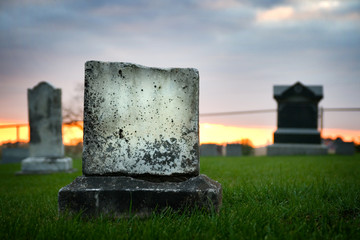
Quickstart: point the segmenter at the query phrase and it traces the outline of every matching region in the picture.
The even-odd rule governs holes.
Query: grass
[[[201,159],[201,172],[220,182],[223,187],[223,206],[219,214],[207,214],[197,211],[190,214],[180,214],[169,211],[153,215],[147,219],[132,218],[115,220],[106,218],[83,220],[79,216],[71,217],[67,216],[59,217],[57,210],[57,193],[60,188],[70,183],[81,171],[72,174],[30,175],[14,176],[15,172],[20,170],[20,164],[12,164],[0,165],[0,239],[196,239],[360,239],[360,155],[350,156],[327,156],[257,157],[209,157]],[[75,167],[81,170],[81,160],[74,160]]]

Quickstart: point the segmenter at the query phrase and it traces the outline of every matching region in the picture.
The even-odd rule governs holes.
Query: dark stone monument
[[[278,104],[278,112],[277,116],[278,122],[278,128],[274,134],[274,145],[269,146],[267,150],[269,155],[282,155],[305,154],[326,154],[326,150],[324,146],[321,146],[321,140],[320,133],[318,130],[318,103],[323,97],[323,90],[322,86],[306,86],[298,82],[291,86],[274,86],[274,97]]]
[[[58,198],[59,202],[59,212],[77,213],[81,211],[83,215],[91,216],[108,215],[120,217],[127,216],[130,212],[140,216],[147,216],[156,210],[160,211],[169,207],[176,210],[181,210],[187,207],[197,207],[201,208],[219,210],[222,200],[222,190],[220,184],[203,175],[199,175],[199,139],[198,116],[199,75],[197,70],[189,68],[183,69],[179,68],[167,69],[151,68],[128,63],[88,61],[85,66],[84,125],[83,165],[83,176],[77,178],[70,184],[60,189]]]
[[[68,157],[64,157],[64,148],[62,140],[62,124],[61,101],[61,90],[53,88],[51,85],[45,82],[41,82],[32,89],[28,89],[28,100],[29,118],[30,132],[29,157],[22,161],[22,169],[19,174],[39,174],[56,172],[73,171],[72,166],[72,159]]]
[[[321,142],[320,132],[317,130],[318,126],[318,103],[323,97],[322,86],[305,86],[298,82],[291,86],[274,86],[274,97],[278,104],[278,113],[277,117],[278,121],[278,128],[274,135],[274,143],[301,143],[320,144]]]

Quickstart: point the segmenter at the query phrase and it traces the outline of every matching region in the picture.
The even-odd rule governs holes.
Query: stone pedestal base
[[[120,176],[82,176],[77,178],[70,184],[60,189],[58,196],[59,208],[60,214],[65,212],[74,213],[82,212],[82,216],[94,216],[105,215],[117,217],[125,217],[134,214],[138,216],[148,216],[154,211],[160,211],[168,207],[177,210],[182,210],[188,208],[204,208],[208,210],[212,210],[219,211],[222,201],[222,191],[221,184],[211,179],[204,175],[200,175],[181,182],[151,182],[130,177]]]
[[[274,143],[285,144],[291,143],[294,144],[316,144],[320,145],[321,143],[321,139],[320,132],[316,130],[318,129],[288,128],[279,128],[275,131],[274,136]]]
[[[267,146],[267,156],[289,155],[327,155],[328,153],[327,147],[325,145],[317,144],[289,144],[275,143],[275,144]]]
[[[24,159],[21,164],[21,172],[17,173],[19,174],[44,174],[58,172],[71,172],[75,170],[72,167],[72,159],[67,157],[65,158],[57,158],[35,157],[30,157],[25,159]]]

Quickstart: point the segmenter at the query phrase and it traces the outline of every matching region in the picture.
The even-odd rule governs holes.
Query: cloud
[[[239,1],[235,0],[205,0],[201,2],[200,5],[205,8],[214,9],[218,10],[223,9],[225,9],[234,8],[239,7],[244,5]]]
[[[311,1],[305,0],[303,1],[289,1],[271,8],[263,8],[257,9],[256,22],[263,24],[272,23],[270,24],[279,23],[286,23],[286,25],[306,22],[327,21],[339,22],[344,21],[352,21],[359,24],[360,18],[360,3],[351,0],[347,1],[326,0],[318,1]]]
[[[309,11],[320,11],[324,10],[329,11],[333,10],[339,7],[340,6],[340,2],[336,0],[322,0],[318,1],[304,1],[298,5],[303,9]]]
[[[281,21],[289,19],[293,17],[294,15],[294,9],[291,7],[284,6],[282,7],[278,7],[268,10],[258,12],[257,17],[256,15],[256,20],[259,22],[278,21]]]
[[[246,3],[257,8],[265,9],[272,8],[279,6],[288,5],[286,4],[290,4],[294,1],[290,0],[245,0]]]

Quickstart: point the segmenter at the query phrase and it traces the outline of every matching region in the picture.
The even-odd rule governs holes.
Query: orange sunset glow
[[[219,124],[205,123],[200,123],[200,143],[211,143],[222,144],[234,142],[238,142],[242,139],[250,139],[254,147],[264,146],[273,143],[273,133],[276,129],[276,127],[265,127],[261,126],[257,127],[251,127],[227,126]],[[353,141],[356,143],[360,143],[360,130],[334,129],[324,129],[322,133],[322,138],[330,138],[334,139],[340,137],[345,141]],[[74,125],[63,125],[63,141],[65,145],[75,145],[83,140],[82,124],[78,126]],[[15,127],[11,128],[0,128],[0,144],[8,142],[16,142],[17,136],[17,131]],[[21,142],[29,142],[29,126],[23,126],[19,128],[19,138]],[[8,123],[1,123],[0,125],[10,124]]]
[[[83,132],[81,127],[82,123],[78,126],[74,125],[63,125],[62,131],[63,133],[63,143],[66,145],[76,145],[77,143],[82,142],[83,136]],[[0,144],[11,142],[16,142],[17,140],[17,129],[14,127],[10,128],[0,128]],[[26,126],[21,126],[19,129],[19,142],[28,142],[29,140],[29,127],[28,125]],[[1,123],[0,126],[3,125],[7,125],[10,123]]]
[[[200,143],[214,143],[221,144],[235,142],[246,138],[250,139],[254,146],[254,147],[258,147],[268,145],[273,143],[273,134],[277,127],[249,127],[227,126],[218,124],[204,123],[200,125]],[[356,143],[360,143],[360,130],[334,129],[323,129],[322,134],[322,138],[330,138],[334,139],[340,137],[345,141],[353,141]]]
[[[268,127],[248,127],[228,126],[217,124],[206,123],[202,123],[200,126],[200,143],[214,143],[221,144],[240,141],[242,139],[250,139],[254,146],[261,146],[266,145],[272,143],[272,135],[276,128]]]

